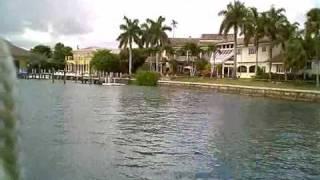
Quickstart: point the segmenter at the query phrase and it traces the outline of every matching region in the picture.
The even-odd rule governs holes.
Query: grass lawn
[[[286,82],[272,81],[265,80],[251,79],[238,79],[236,80],[224,78],[225,79],[214,79],[199,77],[178,77],[171,80],[175,81],[194,82],[203,83],[224,84],[233,85],[254,86],[262,87],[277,88],[295,89],[310,90],[320,90],[320,88],[316,87],[315,83],[303,81],[290,81]]]

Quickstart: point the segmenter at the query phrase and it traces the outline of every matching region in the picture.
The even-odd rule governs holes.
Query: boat
[[[126,85],[121,83],[116,83],[115,79],[110,77],[107,78],[106,76],[105,81],[105,82],[101,84],[104,86],[121,86]],[[113,83],[112,81],[113,79]]]
[[[116,83],[102,83],[103,86],[123,86],[126,84]]]

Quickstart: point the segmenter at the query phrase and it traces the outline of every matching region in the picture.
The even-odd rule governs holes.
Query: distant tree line
[[[72,48],[68,46],[65,46],[62,42],[61,44],[60,42],[55,45],[53,49],[46,45],[41,45],[41,44],[36,46],[31,49],[31,55],[28,61],[29,67],[27,68],[32,69],[48,69],[63,70],[65,67],[65,57],[68,56],[72,56]]]

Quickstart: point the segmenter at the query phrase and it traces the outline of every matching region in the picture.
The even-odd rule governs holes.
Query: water
[[[20,109],[21,113],[20,134],[21,161],[23,174],[26,180],[62,180],[143,179],[285,179],[320,179],[320,115],[319,104],[286,101],[217,93],[207,90],[186,89],[169,87],[152,88],[131,86],[119,87],[108,87],[70,83],[65,84],[59,83],[52,84],[48,81],[35,81],[29,80],[19,82],[20,92]]]

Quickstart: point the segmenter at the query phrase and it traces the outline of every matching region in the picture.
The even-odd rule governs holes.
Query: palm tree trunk
[[[211,52],[213,53],[213,67],[211,67],[211,73],[210,78],[212,78],[214,72],[216,72],[215,69],[216,69],[215,60],[216,55],[215,52]]]
[[[258,69],[259,65],[258,67],[259,52],[259,43],[256,43],[256,51],[255,49],[256,53],[256,60],[255,64],[256,62],[255,69],[255,74],[257,77],[258,73]]]
[[[149,68],[151,72],[152,70],[153,58],[153,54],[150,54]]]
[[[92,84],[92,68],[90,64],[89,67],[89,84]]]
[[[159,52],[157,52],[156,55],[156,72],[159,72]]]
[[[319,73],[320,69],[319,71],[320,67],[319,69],[320,63],[319,59],[317,63],[317,67],[316,80],[316,86],[319,87],[320,86],[319,79]]]
[[[131,77],[132,73],[132,46],[130,43],[129,48],[129,74]]]
[[[234,28],[234,66],[232,74],[233,79],[236,79],[237,77],[237,52],[236,54],[237,50],[237,35],[238,31],[237,28]]]
[[[287,73],[287,69],[285,69],[284,72],[285,81],[289,80],[288,79]]]
[[[271,44],[269,48],[269,80],[273,79],[272,78],[272,72],[271,74],[272,65],[272,55],[273,57],[272,53],[273,55],[272,48],[273,50],[272,45],[273,42],[271,42]]]

